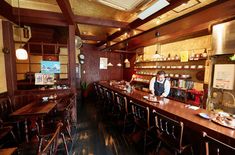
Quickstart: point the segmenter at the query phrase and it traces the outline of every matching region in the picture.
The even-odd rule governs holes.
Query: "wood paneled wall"
[[[98,50],[95,46],[85,44],[81,49],[81,54],[82,52],[85,56],[85,63],[82,65],[81,70],[82,77],[81,80],[90,83],[97,81],[104,80],[115,80],[130,79],[132,75],[133,71],[133,64],[135,59],[131,59],[132,63],[131,64],[132,68],[124,69],[124,61],[125,57],[126,56],[121,53],[111,52],[102,52]],[[100,57],[107,57],[108,59],[114,66],[110,67],[107,68],[109,69],[99,69]],[[122,66],[123,67],[118,67],[117,64],[121,62]],[[128,56],[129,59],[136,55],[134,54]]]

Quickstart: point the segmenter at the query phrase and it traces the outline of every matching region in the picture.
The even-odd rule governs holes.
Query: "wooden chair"
[[[98,85],[95,81],[93,85],[94,85],[94,88],[97,101],[98,102],[100,102],[101,99],[101,95],[99,90]]]
[[[65,142],[65,140],[64,136],[61,132],[61,129],[63,125],[62,123],[59,123],[58,122],[57,127],[54,133],[49,136],[44,136],[40,137],[40,138],[38,153],[36,154],[41,155],[49,155],[47,154],[53,155],[58,154],[57,150],[59,142],[58,144],[58,140],[61,135],[64,142]],[[68,155],[68,151],[69,150],[65,149],[66,151],[66,154]],[[67,147],[67,145],[65,145],[66,143],[64,143],[64,145],[66,149]],[[44,146],[43,143],[46,142],[46,143]]]
[[[111,110],[111,112],[112,112],[114,105],[115,100],[114,96],[114,92],[112,90],[106,89],[105,92],[106,97],[105,98],[106,102],[105,100],[106,107],[108,111]]]
[[[13,105],[9,96],[5,96],[7,97],[0,98],[0,139],[1,139],[10,133],[13,138],[13,140],[17,143],[18,141],[13,131],[13,127],[16,127],[18,132],[18,136],[20,136],[20,132],[19,125],[20,121],[18,120],[12,120],[9,116],[13,111]]]
[[[138,127],[144,131],[144,155],[146,151],[147,142],[147,140],[148,132],[153,128],[150,125],[150,118],[149,107],[146,107],[134,102],[131,100],[130,99],[130,103],[132,110],[132,115],[134,119],[135,125],[134,132],[135,130],[135,128]]]
[[[183,144],[183,138],[184,126],[183,122],[179,121],[177,121],[166,116],[157,112],[154,112],[155,116],[155,122],[157,130],[157,138],[160,140],[156,150],[157,154],[158,153],[160,149],[162,143],[166,144],[169,148],[173,150],[175,154],[180,154],[188,148],[192,149],[191,150],[192,155],[193,153],[192,146],[189,144]]]
[[[206,155],[234,155],[235,153],[235,147],[231,146],[220,141],[206,134],[208,133],[204,132],[202,133],[203,135],[203,141],[204,139],[205,148],[203,154]]]
[[[3,122],[0,118],[0,145],[3,145],[7,142],[5,141],[8,135],[11,135],[15,143],[17,144],[17,142],[18,142],[14,133],[13,132],[13,127],[11,126],[5,126],[4,127]]]
[[[126,127],[129,123],[129,125],[134,124],[129,122],[131,121],[128,122],[129,119],[130,121],[130,117],[132,113],[130,109],[131,109],[128,104],[127,98],[118,93],[115,93],[115,98],[116,98],[115,102],[116,101],[114,105],[120,118],[123,119],[123,131],[121,132],[125,132]]]
[[[58,103],[54,113],[47,118],[48,119],[52,122],[56,123],[57,122],[63,122],[64,125],[62,129],[63,132],[68,134],[69,137],[72,142],[72,138],[71,134],[72,130],[71,128],[72,124],[72,108],[75,106],[76,98],[75,94],[71,94],[67,96],[65,96],[63,97],[59,103]]]

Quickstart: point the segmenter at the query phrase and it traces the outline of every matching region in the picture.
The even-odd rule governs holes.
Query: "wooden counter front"
[[[160,113],[172,118],[183,122],[185,126],[191,129],[200,133],[203,131],[207,132],[207,134],[234,147],[235,145],[235,130],[228,128],[222,126],[208,120],[202,118],[198,116],[198,113],[202,112],[207,113],[209,112],[204,109],[193,110],[187,108],[184,103],[168,99],[164,99],[168,101],[169,102],[162,104],[158,103],[150,102],[143,98],[144,95],[148,95],[149,94],[141,91],[135,90],[134,90],[130,93],[125,92],[127,91],[122,91],[114,86],[110,86],[107,82],[100,82],[99,84],[105,87],[121,94],[125,96],[129,99],[138,102],[138,103],[148,107],[153,110],[153,109]]]

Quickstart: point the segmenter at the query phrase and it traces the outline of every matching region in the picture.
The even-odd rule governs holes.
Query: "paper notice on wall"
[[[108,58],[101,57],[100,60],[100,69],[107,69]]]
[[[235,70],[235,64],[216,64],[215,66],[213,80],[213,87],[216,88],[222,89],[233,90],[234,86]]]
[[[180,61],[183,62],[188,62],[188,51],[181,51],[180,54]]]

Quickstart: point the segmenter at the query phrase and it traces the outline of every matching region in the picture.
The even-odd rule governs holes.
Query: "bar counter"
[[[206,119],[199,117],[198,114],[202,112],[206,113],[210,113],[204,109],[193,110],[188,108],[187,108],[186,104],[176,101],[168,99],[163,99],[165,103],[156,103],[148,101],[142,97],[149,94],[148,93],[137,90],[133,90],[131,93],[127,93],[127,92],[117,88],[118,87],[110,86],[108,82],[103,82],[103,81],[98,83],[100,84],[100,85],[107,88],[119,93],[131,100],[135,101],[142,105],[147,106],[152,110],[156,110],[156,111],[176,120],[182,121],[186,127],[187,127],[198,133],[202,133],[202,131],[206,132],[209,135],[225,143],[234,147],[235,145],[235,130],[220,125]]]

